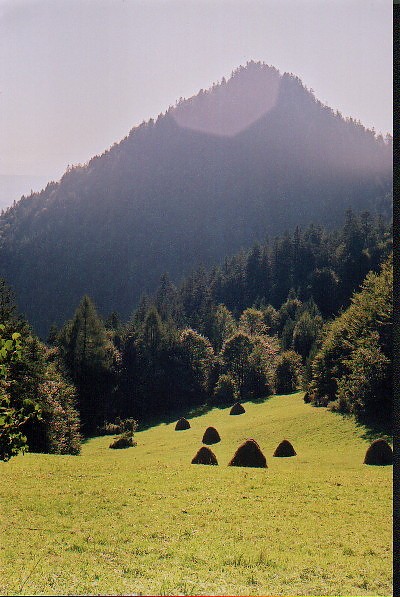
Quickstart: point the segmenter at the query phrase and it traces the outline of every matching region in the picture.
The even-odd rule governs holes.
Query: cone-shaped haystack
[[[218,465],[218,462],[214,453],[208,448],[203,446],[199,450],[190,463],[194,464],[215,465]]]
[[[364,461],[364,464],[373,465],[388,465],[393,464],[393,454],[392,449],[385,439],[377,439],[371,444],[366,453]]]
[[[230,411],[230,415],[239,415],[245,413],[245,409],[244,408],[241,404],[237,402],[232,407]]]
[[[267,464],[266,459],[261,450],[257,442],[253,439],[247,439],[237,450],[232,459],[229,463],[229,466],[256,467],[263,468],[267,468]]]
[[[217,430],[213,427],[208,427],[205,432],[203,436],[203,443],[209,445],[217,443],[221,441],[220,435],[219,434]]]
[[[190,428],[190,424],[188,420],[185,418],[180,418],[177,422],[175,428],[176,431],[189,429]]]
[[[275,457],[288,457],[295,456],[296,454],[292,444],[287,440],[285,439],[278,445],[273,455]]]

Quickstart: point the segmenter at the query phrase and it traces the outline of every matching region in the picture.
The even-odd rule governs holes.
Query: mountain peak
[[[172,116],[180,127],[218,136],[232,137],[246,129],[263,116],[269,113],[277,105],[282,77],[277,69],[264,63],[252,61],[235,69],[228,80],[223,78],[220,83],[215,84],[206,91],[202,90],[194,97],[181,101],[172,111]]]

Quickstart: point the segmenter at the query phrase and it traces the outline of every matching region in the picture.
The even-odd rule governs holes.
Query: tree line
[[[348,212],[343,227],[335,232],[312,226],[303,232],[299,229],[234,256],[212,270],[198,269],[176,286],[164,274],[153,296],[145,295],[127,323],[121,322],[116,312],[103,319],[88,295],[83,297],[72,318],[60,328],[52,326],[46,344],[36,338],[27,324],[17,315],[10,291],[3,282],[0,288],[0,310],[3,344],[10,338],[3,356],[1,383],[3,412],[22,423],[19,428],[31,450],[78,454],[80,434],[93,435],[106,422],[133,417],[144,423],[189,411],[202,405],[225,406],[239,400],[260,400],[273,393],[289,393],[302,388],[307,391],[306,399],[318,406],[325,406],[361,417],[379,416],[389,422],[392,408],[392,298],[391,228],[379,218]]]

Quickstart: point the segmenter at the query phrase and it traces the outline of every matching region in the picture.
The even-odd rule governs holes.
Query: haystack
[[[217,430],[213,427],[208,427],[204,433],[202,442],[205,444],[209,445],[217,443],[221,441],[220,435],[219,434]]]
[[[176,431],[189,429],[190,428],[190,424],[188,420],[185,418],[180,418],[177,422],[175,428]]]
[[[273,455],[275,457],[291,457],[296,455],[296,453],[291,442],[285,439],[278,445]]]
[[[230,411],[230,415],[239,415],[245,413],[245,409],[244,408],[241,404],[237,402],[232,407]]]
[[[203,446],[199,450],[190,463],[194,464],[215,465],[219,465],[217,459],[214,453],[208,448]]]
[[[371,444],[366,453],[364,461],[364,464],[373,465],[388,465],[393,464],[393,453],[392,449],[385,439],[377,439]]]
[[[267,464],[266,459],[261,450],[257,442],[253,439],[247,439],[237,450],[233,457],[229,463],[229,466],[254,467],[267,468]]]
[[[109,448],[116,449],[122,449],[126,448],[133,447],[135,444],[132,437],[126,437],[122,436],[117,438],[110,444]]]

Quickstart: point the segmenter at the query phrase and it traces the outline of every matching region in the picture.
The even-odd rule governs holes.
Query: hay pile
[[[114,449],[122,449],[132,447],[136,445],[132,437],[128,437],[122,436],[117,438],[110,444],[109,448]]]
[[[245,409],[244,408],[241,404],[237,402],[232,407],[230,411],[230,415],[239,415],[245,413]]]
[[[214,453],[208,448],[203,446],[199,450],[194,457],[191,462],[193,464],[214,465],[218,465],[218,462]]]
[[[267,464],[266,459],[261,450],[257,442],[253,439],[247,439],[237,450],[230,462],[228,466],[254,467],[263,468],[267,468]]]
[[[208,427],[204,433],[202,441],[205,444],[209,445],[217,443],[221,441],[220,435],[219,434],[217,430],[213,427]]]
[[[373,465],[388,465],[393,464],[393,453],[392,449],[385,439],[377,439],[371,444],[366,453],[364,461],[364,464]]]
[[[191,427],[189,421],[185,418],[180,418],[177,422],[175,428],[176,431],[189,429]]]
[[[292,444],[287,440],[285,439],[278,445],[273,455],[275,457],[291,457],[296,455],[296,453],[294,449]]]

